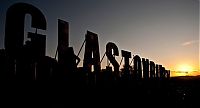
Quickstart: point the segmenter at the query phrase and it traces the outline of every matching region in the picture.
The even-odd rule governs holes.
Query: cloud
[[[186,46],[200,42],[197,40],[191,40],[193,41],[188,41],[181,44],[181,46]]]

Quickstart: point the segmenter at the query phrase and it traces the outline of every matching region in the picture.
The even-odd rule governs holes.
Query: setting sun
[[[177,67],[177,71],[185,72],[189,72],[193,71],[193,70],[192,66],[191,66],[187,64],[182,64]]]

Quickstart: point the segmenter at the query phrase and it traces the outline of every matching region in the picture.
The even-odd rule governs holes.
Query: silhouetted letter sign
[[[167,77],[169,80],[170,76],[170,70],[167,70]]]
[[[77,66],[81,59],[75,55],[74,52],[73,47],[69,47],[69,26],[68,22],[58,19],[58,60],[45,56],[46,42],[46,35],[37,34],[37,29],[46,30],[47,26],[45,17],[39,9],[29,4],[23,3],[16,3],[7,10],[5,26],[5,41],[4,43],[5,47],[5,51],[0,49],[0,59],[6,63],[6,68],[3,68],[6,73],[7,79],[17,79],[15,78],[24,79],[52,79],[56,78],[71,79],[75,78],[75,77],[80,70],[86,72],[82,76],[86,76],[89,78],[83,78],[87,84],[91,84],[89,80],[98,82],[102,77],[103,74],[100,74],[101,69],[99,48],[98,35],[92,32],[88,31],[85,36],[85,50],[83,64],[83,69],[81,68],[77,71]],[[170,78],[170,71],[165,69],[162,65],[158,65],[154,63],[154,62],[144,58],[141,59],[138,55],[134,56],[133,75],[136,79],[142,79],[142,62],[143,64],[143,75],[144,79],[153,78],[157,77],[164,78]],[[119,78],[119,65],[114,56],[119,56],[119,51],[117,46],[114,43],[110,42],[106,46],[106,55],[110,62],[114,68],[114,77]],[[124,57],[124,71],[122,68],[122,79],[132,78],[131,74],[132,68],[129,64],[129,58],[131,58],[131,52],[121,50],[122,57]],[[35,33],[28,32],[28,37],[31,40],[27,40],[24,45],[24,37],[25,15],[30,13],[31,17],[31,27],[36,29]],[[110,73],[112,68],[108,66],[106,70]],[[94,66],[94,72],[92,72],[92,66]],[[57,76],[53,78],[53,74]],[[112,80],[112,77],[107,78]],[[1,61],[0,64],[4,65]],[[110,77],[112,74],[108,74]]]
[[[84,71],[89,72],[91,72],[91,66],[94,65],[94,71],[95,73],[99,73],[101,68],[100,63],[100,58],[99,47],[98,38],[97,34],[93,33],[89,31],[87,31],[87,34],[85,36],[86,42],[85,47],[85,51],[83,65]]]
[[[110,61],[114,68],[115,75],[116,77],[119,76],[119,65],[114,56],[112,55],[119,56],[119,53],[118,48],[114,43],[110,42],[108,44],[107,42],[106,49],[106,55],[107,57]]]
[[[40,10],[33,6],[29,4],[23,3],[17,3],[13,5],[8,9],[6,17],[5,35],[5,48],[8,53],[12,55],[16,55],[21,48],[23,47],[24,39],[24,24],[25,16],[26,14],[30,14],[32,18],[32,21],[31,26],[34,28],[45,30],[46,30],[46,20],[44,16]]]
[[[66,22],[62,20],[58,19],[58,62],[62,64],[63,64],[64,61],[63,61],[65,57],[64,51],[65,53],[67,49],[68,49],[69,45],[69,26],[68,22]]]
[[[27,41],[27,43],[31,43],[30,46],[26,44],[25,46],[24,43],[24,34],[25,16],[26,14],[30,14],[31,16],[31,26],[34,28],[39,29],[46,30],[46,20],[44,16],[40,10],[33,6],[29,4],[23,3],[17,3],[8,8],[6,15],[5,35],[5,48],[7,56],[9,56],[8,63],[8,72],[10,77],[14,78],[14,77],[18,72],[24,74],[29,72],[27,72],[28,70],[30,71],[29,74],[32,74],[30,70],[32,66],[31,63],[27,63],[28,59],[34,59],[29,55],[26,55],[31,53],[27,51],[23,52],[25,47],[29,46],[28,50],[32,50],[33,51],[31,48],[35,49],[39,47],[35,44],[33,43],[38,43],[38,41],[40,45],[43,45],[36,51],[41,51],[39,52],[34,52],[37,53],[40,57],[40,55],[45,56],[45,35],[40,35],[36,33],[35,34],[31,33],[29,33],[29,38],[31,38],[31,41]],[[27,76],[23,78],[28,78],[28,76]],[[36,36],[37,37],[32,37],[32,36]],[[33,52],[31,55],[34,55]],[[33,56],[36,57],[37,55]]]
[[[130,75],[129,66],[130,66],[129,63],[129,58],[131,58],[131,52],[126,51],[122,50],[121,49],[122,57],[124,57],[124,67],[125,73],[123,74],[128,75]]]
[[[155,78],[155,63],[152,61],[150,61],[150,77],[151,79]]]
[[[161,78],[165,78],[165,72],[166,74],[165,67],[162,67],[161,70]]]
[[[142,58],[143,70],[143,77],[144,79],[148,79],[149,77],[149,60],[144,58]]]
[[[159,75],[161,79],[163,76],[163,69],[162,65],[159,65]]]
[[[30,44],[31,42],[31,47],[32,47],[30,52],[33,54],[29,54],[33,56],[32,57],[37,59],[41,57],[44,57],[45,55],[45,53],[46,49],[45,51],[46,47],[46,36],[41,34],[39,34],[28,32],[28,38],[30,38],[31,39]]]
[[[141,59],[137,54],[135,57],[134,55],[134,77],[137,79],[141,79],[142,77],[142,72]]]

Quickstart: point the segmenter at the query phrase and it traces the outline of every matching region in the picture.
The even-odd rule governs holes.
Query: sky
[[[142,58],[146,58],[164,66],[168,69],[172,70],[178,70],[178,67],[182,65],[188,65],[192,67],[194,72],[189,75],[196,75],[200,74],[199,72],[195,72],[199,69],[199,31],[199,0],[53,0],[1,0],[0,3],[0,49],[4,48],[5,22],[6,16],[6,12],[9,6],[13,5],[15,3],[22,2],[31,4],[41,10],[47,21],[47,31],[38,30],[39,33],[47,35],[46,52],[46,56],[54,57],[56,52],[58,35],[57,31],[57,19],[61,19],[69,22],[70,32],[69,43],[74,49],[75,54],[77,54],[84,40],[87,29],[88,30],[98,34],[100,50],[100,55],[101,59],[105,51],[106,45],[109,41],[115,43],[118,47],[120,55],[117,59],[119,63],[121,59],[121,50],[125,50],[129,51],[134,55],[138,55]],[[28,32],[34,32],[36,29],[31,28],[31,16],[26,14],[25,35]],[[79,65],[81,67],[83,62],[84,47],[80,55],[81,61]],[[102,63],[102,68],[105,68],[106,64],[106,59],[105,57]]]

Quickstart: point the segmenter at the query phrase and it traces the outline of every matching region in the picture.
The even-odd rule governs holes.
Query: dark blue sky
[[[58,18],[69,22],[70,26],[70,47],[72,45],[77,55],[85,36],[87,30],[93,31],[99,35],[99,39],[101,56],[102,57],[105,50],[106,43],[110,41],[116,43],[119,49],[127,50],[132,52],[132,55],[138,54],[142,57],[145,57],[158,63],[162,64],[168,68],[174,70],[176,70],[177,65],[182,64],[189,64],[197,69],[199,65],[199,0],[97,0],[33,0],[1,0],[0,3],[0,40],[0,48],[4,48],[5,20],[6,11],[8,7],[15,3],[20,2],[30,3],[41,10],[47,19],[47,31],[38,31],[47,35],[47,49],[46,51],[48,56],[54,57],[57,45],[57,20]],[[29,31],[34,31],[30,25],[31,17],[27,14],[26,21],[25,33]],[[80,56],[83,60],[83,56],[84,48]],[[121,60],[121,50],[120,55],[117,59]],[[106,58],[102,65],[105,66]]]

